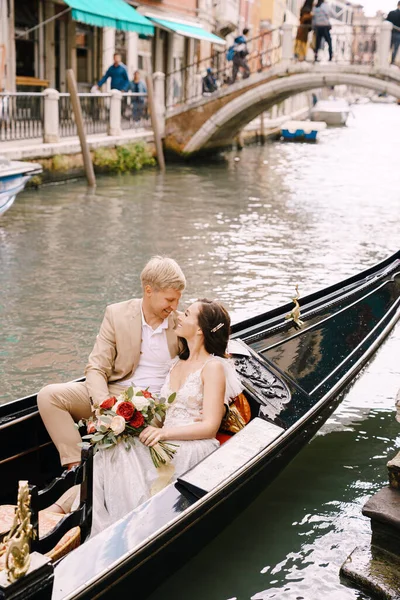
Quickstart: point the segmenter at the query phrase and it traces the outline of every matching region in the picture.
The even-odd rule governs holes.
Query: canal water
[[[169,166],[165,176],[154,171],[99,179],[96,192],[88,192],[82,181],[23,192],[0,221],[0,402],[8,402],[38,390],[43,384],[71,379],[81,375],[107,304],[140,294],[139,273],[144,262],[156,252],[176,257],[187,275],[188,285],[183,304],[204,296],[224,300],[236,321],[290,300],[297,282],[303,295],[365,269],[398,249],[400,195],[398,174],[400,106],[371,104],[354,107],[347,127],[322,131],[317,145],[276,142],[227,153],[208,163]],[[400,445],[400,428],[394,417],[394,397],[400,385],[400,330],[398,326],[348,391],[340,407],[315,438],[250,507],[194,559],[179,570],[152,595],[152,600],[179,598],[195,600],[274,600],[347,600],[368,597],[343,585],[339,578],[339,566],[357,544],[369,542],[369,523],[361,514],[362,505],[385,481],[385,463]]]

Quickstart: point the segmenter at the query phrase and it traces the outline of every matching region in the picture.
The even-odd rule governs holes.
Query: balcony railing
[[[130,92],[128,93],[124,93],[122,97],[121,108],[121,129],[126,130],[140,128],[147,128],[151,127],[150,117],[148,107],[148,101],[147,94]]]
[[[42,93],[0,93],[0,141],[20,140],[34,138],[40,138],[43,134],[44,108],[44,98]]]
[[[77,135],[77,128],[69,93],[59,93],[53,89],[42,93],[0,93],[0,141],[9,141],[35,139],[47,142]],[[145,128],[151,128],[146,94],[129,93],[125,94],[115,94],[113,90],[111,93],[78,93],[86,135],[97,134],[109,134],[117,135],[118,131]],[[114,102],[114,119],[112,132],[110,126],[111,112],[112,102]],[[52,135],[47,135],[50,130]]]
[[[82,115],[86,134],[107,133],[108,124],[109,122],[110,104],[111,94],[104,94],[79,93]],[[70,100],[70,95],[66,93],[61,93],[59,97],[59,127],[60,137],[67,137],[77,135],[75,119]]]

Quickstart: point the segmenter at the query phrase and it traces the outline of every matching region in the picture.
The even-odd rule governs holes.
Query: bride
[[[178,319],[177,332],[182,341],[183,349],[179,357],[174,360],[161,391],[161,397],[167,398],[176,391],[175,401],[168,408],[162,428],[147,426],[128,452],[122,444],[98,451],[94,458],[93,516],[92,535],[96,534],[147,500],[151,495],[195,465],[218,447],[219,443],[215,438],[225,411],[224,404],[229,402],[229,398],[238,395],[242,389],[232,365],[227,359],[226,352],[230,328],[230,318],[228,312],[219,302],[202,299],[193,303]],[[172,473],[161,483],[162,475],[154,466],[148,448],[163,440],[171,442],[178,446],[170,467]]]

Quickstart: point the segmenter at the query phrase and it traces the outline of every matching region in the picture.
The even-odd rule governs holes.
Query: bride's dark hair
[[[196,300],[201,304],[197,318],[199,327],[202,331],[204,338],[204,347],[207,352],[223,358],[227,357],[226,351],[230,333],[230,318],[229,314],[223,305],[216,301],[205,299]],[[189,349],[185,339],[179,337],[182,349],[179,355],[182,360],[186,360],[189,356]]]

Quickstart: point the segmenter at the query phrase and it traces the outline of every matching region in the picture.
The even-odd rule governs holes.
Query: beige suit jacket
[[[141,299],[133,299],[107,306],[102,324],[93,349],[91,353],[85,370],[86,382],[92,404],[97,405],[110,396],[107,384],[117,382],[132,375],[137,367],[140,359],[142,326],[141,311]],[[177,314],[173,312],[169,317],[169,323],[166,333],[169,350],[172,358],[178,354],[178,339],[175,329]]]

